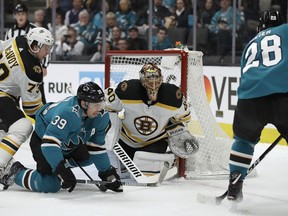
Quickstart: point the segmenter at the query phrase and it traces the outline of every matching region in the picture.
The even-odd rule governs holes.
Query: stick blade
[[[220,196],[215,197],[206,195],[199,193],[197,195],[197,201],[200,203],[205,203],[215,205],[220,205],[221,203],[226,197],[228,193],[228,191],[225,192],[225,193]]]
[[[162,183],[164,180],[166,176],[169,169],[169,164],[166,160],[163,165],[163,167],[159,175],[159,178],[157,184],[158,182],[158,185]]]

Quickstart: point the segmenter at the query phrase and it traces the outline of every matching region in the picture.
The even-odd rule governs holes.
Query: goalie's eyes
[[[152,73],[147,73],[145,74],[145,78],[149,79],[153,79],[151,78],[156,79],[160,77],[160,74],[156,72]]]
[[[151,78],[156,79],[160,77],[157,75],[149,75],[151,76],[146,76],[147,79],[153,79]]]

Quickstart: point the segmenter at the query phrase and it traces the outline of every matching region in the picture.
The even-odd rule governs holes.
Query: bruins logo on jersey
[[[127,82],[123,82],[121,85],[121,91],[124,91],[122,92],[126,91],[126,90],[128,86]]]
[[[140,117],[135,119],[134,122],[135,127],[140,134],[145,135],[150,135],[156,131],[158,127],[158,124],[156,120],[148,116],[142,116]]]
[[[34,72],[38,73],[42,73],[40,72],[42,71],[40,66],[36,65],[33,67]]]

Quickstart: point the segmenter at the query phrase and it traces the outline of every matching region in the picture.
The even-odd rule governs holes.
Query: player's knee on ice
[[[61,188],[61,182],[58,176],[52,175],[44,175],[40,173],[37,171],[33,171],[28,169],[28,170],[21,171],[15,178],[15,183],[20,186],[28,189],[32,191],[42,192],[47,193],[54,193],[58,192]]]

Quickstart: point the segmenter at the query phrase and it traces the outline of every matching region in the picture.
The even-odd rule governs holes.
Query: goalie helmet
[[[161,70],[156,64],[152,63],[148,63],[144,65],[140,71],[140,81],[142,85],[146,88],[148,96],[150,100],[155,101],[157,98],[158,91],[163,81],[163,77],[161,71]]]
[[[32,28],[28,33],[26,37],[27,37],[27,42],[30,48],[32,49],[33,44],[34,45],[38,46],[39,50],[35,52],[37,52],[40,50],[43,45],[46,45],[50,47],[50,52],[52,52],[54,43],[54,39],[50,31],[42,27],[35,27],[37,28]],[[32,51],[34,52],[36,51]]]
[[[82,84],[78,87],[77,94],[77,98],[86,102],[97,103],[103,102],[104,100],[105,99],[103,90],[100,87],[100,86],[93,82],[89,82]]]
[[[257,28],[258,32],[259,32],[266,29],[271,27],[275,27],[280,25],[284,23],[284,21],[280,12],[278,11],[264,11],[260,17],[259,20],[258,26]]]

